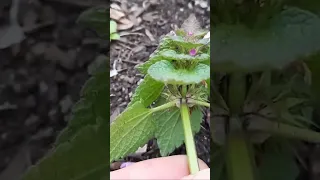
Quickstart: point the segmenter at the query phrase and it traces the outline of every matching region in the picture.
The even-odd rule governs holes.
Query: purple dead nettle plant
[[[200,124],[202,120],[203,113],[203,108],[210,107],[209,100],[209,89],[208,85],[210,76],[210,59],[209,50],[210,52],[209,38],[205,38],[209,31],[201,29],[199,22],[194,15],[191,15],[182,25],[180,29],[173,31],[161,38],[159,45],[155,52],[151,54],[149,60],[142,64],[137,66],[138,70],[145,75],[144,80],[140,83],[132,97],[131,101],[124,112],[119,115],[112,123],[110,129],[110,163],[136,151],[140,147],[147,143],[151,138],[156,138],[162,156],[167,156],[185,142],[190,170],[191,174],[199,171],[197,156],[194,139],[194,135],[200,130]]]

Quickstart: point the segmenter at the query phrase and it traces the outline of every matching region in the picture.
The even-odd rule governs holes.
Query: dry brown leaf
[[[134,48],[132,50],[133,53],[137,53],[142,51],[146,49],[146,47],[142,45],[139,45]]]
[[[114,9],[110,9],[110,18],[114,20],[118,21],[126,15],[122,12],[118,10]]]
[[[122,11],[121,7],[118,5],[114,3],[110,5],[110,8],[113,9],[120,11]]]
[[[149,12],[143,15],[142,18],[144,21],[153,22],[154,20],[159,18],[158,12],[156,11],[151,11],[153,12]]]
[[[153,42],[156,41],[151,32],[147,29],[145,29],[145,32],[148,37],[150,40],[151,41]]]
[[[129,19],[123,18],[119,20],[120,24],[119,22],[117,29],[120,30],[126,30],[132,28],[134,24],[133,25],[133,21],[132,23]]]

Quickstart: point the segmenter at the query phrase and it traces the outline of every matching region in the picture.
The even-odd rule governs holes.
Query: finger
[[[182,178],[182,180],[210,180],[210,170],[209,168],[207,169],[201,170],[201,171],[194,175],[190,175]]]
[[[176,156],[172,156],[152,159],[144,161],[138,162],[127,167],[110,173],[110,180],[123,179],[127,180],[132,179],[164,179],[162,180],[169,179],[180,179],[190,174],[189,172],[187,156],[183,155],[178,155]],[[198,159],[200,170],[208,168],[208,167],[203,161]]]

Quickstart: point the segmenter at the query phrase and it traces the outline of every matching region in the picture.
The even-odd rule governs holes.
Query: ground
[[[114,1],[111,6],[116,9],[120,9],[119,11],[124,12],[134,25],[131,29],[127,29],[120,31],[121,37],[120,41],[112,41],[110,48],[110,69],[116,68],[118,75],[111,77],[110,98],[111,111],[114,115],[111,119],[123,111],[130,100],[132,94],[140,81],[144,77],[134,67],[138,64],[147,61],[149,56],[157,47],[159,38],[168,33],[175,28],[180,26],[187,17],[193,12],[204,28],[208,29],[210,24],[209,7],[209,1],[203,0],[150,0],[129,0],[127,1]],[[209,126],[206,120],[208,116],[206,112],[200,132],[196,136],[196,143],[198,156],[209,165],[210,161],[210,133]],[[156,146],[155,140],[151,140],[148,145],[145,153],[136,153],[123,159],[130,161],[138,161],[161,156],[159,150]],[[171,154],[185,154],[184,145]],[[117,162],[112,165],[112,170],[118,169],[120,163]],[[138,17],[134,13],[143,11]],[[126,7],[130,7],[127,13]],[[132,7],[132,12],[129,11]]]

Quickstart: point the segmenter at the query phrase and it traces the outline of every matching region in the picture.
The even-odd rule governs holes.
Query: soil
[[[112,69],[116,60],[116,68],[119,72],[119,74],[111,78],[110,97],[110,101],[111,111],[116,115],[123,111],[127,105],[135,89],[143,77],[135,68],[135,66],[148,60],[149,56],[157,47],[160,37],[168,33],[175,28],[179,27],[190,14],[194,13],[204,28],[209,29],[210,23],[210,7],[209,0],[161,0],[157,1],[150,1],[151,5],[141,14],[142,19],[141,23],[135,26],[130,30],[126,30],[126,33],[137,33],[124,36],[121,37],[120,41],[112,41],[110,47],[110,69]],[[209,165],[210,165],[210,133],[209,126],[206,120],[208,116],[206,111],[200,132],[196,136],[196,145],[198,156],[201,159]],[[159,150],[156,145],[156,140],[151,140],[148,144],[146,152],[138,155],[136,154],[124,158],[123,161],[138,161],[158,157],[160,156]],[[141,8],[146,1],[142,0],[129,0],[127,1],[121,1],[121,4],[116,2],[114,3],[120,6],[124,3],[129,7],[137,7]],[[176,149],[171,155],[176,154],[185,154],[185,148],[184,145]],[[115,162],[110,169],[115,170],[119,168],[120,164],[119,162]]]

